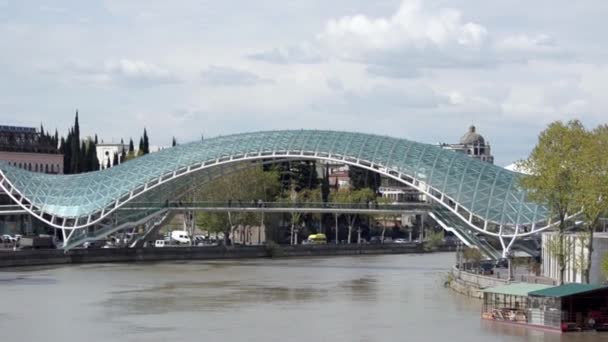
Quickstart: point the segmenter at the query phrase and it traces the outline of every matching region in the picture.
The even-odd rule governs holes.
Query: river
[[[362,341],[484,341],[608,341],[608,334],[554,334],[480,320],[480,302],[454,293],[443,287],[446,271],[455,259],[451,252],[422,255],[393,255],[352,257],[237,260],[233,261],[177,262],[130,264],[93,264],[77,266],[11,269],[0,270],[0,327],[1,341],[289,341]]]

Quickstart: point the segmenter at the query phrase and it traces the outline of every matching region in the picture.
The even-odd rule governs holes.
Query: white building
[[[119,161],[121,160],[123,150],[128,153],[129,145],[109,143],[99,143],[96,147],[97,157],[100,165],[100,169],[106,169],[110,164],[110,167],[114,166],[114,154],[117,154]]]
[[[582,233],[570,233],[565,236],[565,244],[568,256],[564,276],[564,283],[582,283],[584,279],[582,268],[585,264],[586,257],[588,252]],[[606,282],[606,277],[601,270],[601,262],[603,257],[608,251],[608,233],[596,232],[594,235],[592,259],[590,273],[590,284],[602,284]],[[542,233],[542,272],[543,276],[558,280],[560,272],[558,260],[550,251],[549,244],[552,239],[557,239],[557,232]]]
[[[484,137],[476,132],[476,127],[472,125],[469,128],[468,132],[463,135],[458,144],[449,144],[441,143],[438,145],[444,149],[456,151],[457,152],[466,154],[470,157],[494,164],[494,158],[491,152],[490,144],[484,138]]]

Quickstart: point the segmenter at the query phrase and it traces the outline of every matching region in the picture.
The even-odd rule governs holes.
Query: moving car
[[[325,234],[320,233],[318,234],[313,234],[308,236],[308,237],[303,244],[326,244],[327,242],[327,238]]]
[[[171,240],[176,242],[179,244],[190,244],[191,242],[189,235],[187,231],[180,230],[176,230],[171,232],[170,238]]]

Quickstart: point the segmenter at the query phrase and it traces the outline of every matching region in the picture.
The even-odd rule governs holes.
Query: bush
[[[605,253],[602,259],[601,265],[601,269],[606,279],[608,279],[608,252],[606,253]]]
[[[441,232],[435,232],[429,235],[428,240],[424,242],[423,247],[425,251],[436,251],[438,248],[442,243],[444,238],[444,234],[443,231],[439,231]]]
[[[265,245],[265,247],[266,255],[271,258],[280,257],[284,255],[283,248],[282,250],[281,246],[273,241],[267,241]]]

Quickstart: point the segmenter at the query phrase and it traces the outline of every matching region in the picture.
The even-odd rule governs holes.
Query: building
[[[53,142],[54,140],[42,135],[35,128],[27,127],[5,126],[0,126],[0,160],[5,162],[12,166],[22,169],[34,172],[39,172],[51,174],[63,174],[63,155],[59,153],[57,146]]]
[[[493,164],[494,162],[494,158],[491,153],[491,148],[489,142],[486,141],[483,136],[476,132],[476,127],[472,125],[469,128],[468,132],[463,135],[458,144],[450,144],[440,143],[440,147],[449,150],[451,150],[463,153],[473,158]]]
[[[568,250],[567,255],[569,255],[564,275],[564,283],[582,283],[584,279],[582,268],[584,266],[588,251],[586,247],[586,237],[581,233],[570,233],[565,236],[565,245]],[[590,284],[603,284],[606,280],[606,276],[602,274],[601,267],[601,261],[603,257],[608,251],[608,233],[604,232],[594,232],[593,251],[590,272]],[[557,232],[548,232],[542,234],[542,275],[554,279],[559,279],[560,271],[558,260],[550,251],[550,244],[553,239],[557,239]]]
[[[96,145],[96,151],[98,160],[100,165],[100,169],[103,169],[114,166],[114,155],[117,154],[119,162],[123,157],[123,151],[128,153],[129,145],[110,143],[103,143],[103,142]]]
[[[58,150],[55,138],[42,134],[33,127],[0,126],[0,161],[7,163],[8,165],[32,172],[52,174],[63,174],[63,155]],[[34,220],[28,215],[13,214],[0,216],[0,234],[13,234],[17,233],[22,234],[33,232],[38,227],[42,227],[42,224]],[[11,198],[0,188],[0,205],[8,205],[13,204]]]

